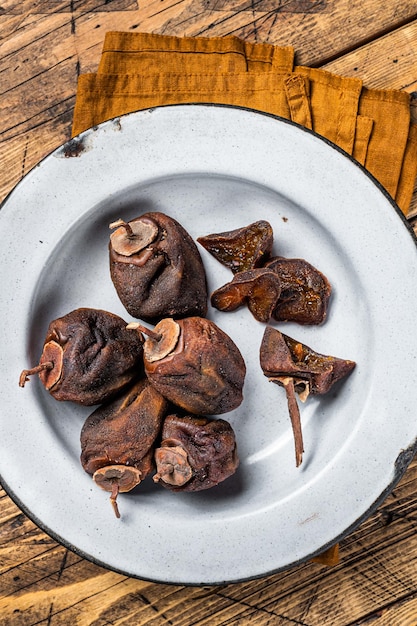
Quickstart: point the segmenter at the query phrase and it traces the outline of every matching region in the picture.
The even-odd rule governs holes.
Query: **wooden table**
[[[413,119],[417,122],[417,0],[251,0],[72,0],[3,0],[0,9],[0,156],[1,162],[0,199],[4,198],[22,176],[48,153],[69,138],[78,74],[96,70],[106,30],[133,30],[166,34],[209,36],[233,34],[251,40],[295,47],[297,64],[321,67],[343,75],[361,77],[367,87],[402,89],[412,94]],[[414,460],[392,494],[370,518],[340,543],[340,565],[330,567],[310,562],[263,579],[217,587],[195,587],[173,586],[136,580],[96,566],[58,544],[32,523],[1,490],[0,520],[0,625],[18,626],[74,624],[78,626],[135,625],[163,626],[244,625],[357,626],[367,624],[399,626],[417,625],[417,464]],[[417,215],[417,196],[415,192],[408,217],[412,225]]]

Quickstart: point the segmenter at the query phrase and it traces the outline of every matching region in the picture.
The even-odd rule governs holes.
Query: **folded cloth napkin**
[[[335,143],[366,167],[396,201],[403,213],[407,215],[417,174],[417,126],[411,124],[409,94],[398,90],[374,90],[365,88],[360,79],[339,76],[323,70],[294,65],[294,51],[292,47],[280,47],[269,44],[247,42],[233,36],[210,38],[178,37],[146,33],[108,32],[105,37],[102,53],[97,73],[80,75],[79,79],[73,125],[73,135],[108,119],[139,109],[167,104],[206,102],[243,106],[284,117],[313,130]]]
[[[366,88],[360,79],[339,76],[323,70],[295,65],[293,47],[280,47],[269,44],[248,42],[234,36],[207,38],[179,37],[145,33],[107,32],[97,73],[83,74],[79,77],[72,131],[73,136],[106,120],[137,110],[161,105],[187,103],[211,103],[243,106],[283,117],[312,130],[335,143],[359,162],[378,180],[406,215],[412,198],[417,171],[417,126],[411,123],[409,94],[396,90],[374,90]],[[327,565],[339,564],[339,545],[336,544],[312,560]]]
[[[186,73],[213,73],[253,71],[257,72],[268,71],[272,68],[276,70],[291,71],[294,60],[294,51],[292,47],[276,47],[271,44],[247,42],[234,36],[211,38],[178,37],[146,33],[108,32],[105,37],[102,54],[97,72],[108,74],[126,74],[142,72],[144,67],[152,73],[160,73],[162,67],[165,73],[182,71],[184,61]]]

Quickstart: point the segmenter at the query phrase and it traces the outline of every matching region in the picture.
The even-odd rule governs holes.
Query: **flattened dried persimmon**
[[[267,262],[265,267],[275,272],[281,281],[281,294],[272,316],[277,321],[291,321],[306,325],[321,324],[326,319],[331,290],[331,286],[327,278],[316,268],[304,259],[290,259],[282,257],[274,257]]]
[[[271,253],[273,242],[273,233],[271,225],[266,220],[259,220],[247,226],[239,228],[234,230],[198,237],[197,241],[213,256],[221,263],[232,270],[235,273],[259,267],[264,263]]]
[[[278,322],[296,322],[300,324],[322,324],[326,318],[331,291],[331,286],[325,275],[312,265],[303,259],[289,259],[282,257],[274,257],[267,262],[265,266],[276,273],[281,282],[281,294],[272,316]]]
[[[268,269],[262,268],[258,268],[236,273],[231,281],[213,292],[211,296],[211,303],[214,308],[221,311],[233,311],[242,306],[246,305],[251,312],[255,319],[261,322],[268,322],[271,317],[281,293],[281,283],[276,273]]]
[[[157,472],[152,479],[168,489],[175,491],[199,491],[213,487],[234,474],[239,464],[235,435],[231,425],[224,419],[210,419],[200,416],[180,416],[172,414],[165,418],[163,426],[160,445],[155,451],[155,460]]]
[[[304,402],[310,394],[326,394],[336,382],[350,374],[356,365],[354,361],[339,358],[318,353],[306,345],[282,333],[277,329],[268,326],[265,330],[260,349],[260,364],[264,374],[271,381],[283,387],[286,392],[290,417],[294,434],[296,462],[297,467],[302,463],[303,445],[299,408],[296,399],[297,393]]]

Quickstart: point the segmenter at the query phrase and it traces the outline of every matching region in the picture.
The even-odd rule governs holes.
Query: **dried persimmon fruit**
[[[271,253],[273,242],[273,233],[271,225],[266,220],[259,220],[247,226],[228,231],[198,237],[197,240],[207,251],[223,265],[229,268],[235,273],[262,266]]]
[[[109,247],[111,280],[122,303],[132,317],[154,323],[165,317],[206,316],[208,295],[205,271],[201,257],[195,242],[181,224],[173,218],[161,212],[148,212],[127,222],[118,220],[109,225],[113,230],[110,238]]]
[[[187,415],[181,416],[170,414],[165,418],[162,430],[161,443],[155,450],[156,473],[153,477],[154,481],[173,491],[201,491],[217,485],[233,475],[236,471],[239,464],[235,434],[230,423],[222,419],[211,419],[204,416]]]
[[[326,394],[335,383],[350,374],[356,365],[354,361],[321,354],[313,350],[308,346],[284,334],[271,326],[266,326],[260,348],[260,364],[264,374],[271,381],[283,387],[286,392],[290,417],[294,435],[296,462],[297,467],[301,464],[304,450],[299,410],[296,398],[296,393],[304,402],[309,395]]]
[[[130,323],[127,328],[136,330],[147,335],[144,345],[144,360],[145,372],[148,378],[158,391],[174,404],[188,412],[195,414],[211,415],[224,413],[239,407],[243,398],[243,390],[246,368],[241,352],[231,338],[212,321],[202,317],[190,317],[176,320],[169,318],[160,321],[153,329],[149,329],[138,323]]]
[[[130,491],[148,476],[154,469],[153,455],[155,443],[160,433],[163,421],[168,409],[168,403],[145,378],[136,383],[116,399],[97,408],[85,421],[80,434],[81,450],[80,458],[83,469],[93,477],[95,483],[103,489],[111,493],[110,499],[117,517],[120,517],[116,499],[119,493]]]
[[[134,380],[144,376],[143,365],[143,339],[139,336],[134,337],[126,328],[126,322],[118,316],[107,311],[91,308],[80,308],[52,321],[49,325],[44,342],[43,349],[38,365],[22,371],[19,382],[22,388],[31,375],[38,374],[43,385],[57,401],[70,401],[84,405],[100,404],[114,396]]]
[[[256,320],[262,322],[269,322],[281,294],[281,282],[275,272],[265,268],[255,268],[255,269],[239,272],[234,275],[232,280],[214,291],[211,295],[211,303],[214,308],[221,311],[233,311],[242,306],[246,305]]]
[[[324,274],[304,259],[279,257],[274,257],[266,263],[265,268],[275,272],[281,283],[281,293],[272,315],[273,319],[277,321],[291,321],[305,325],[317,325],[323,323],[326,319],[331,291],[330,283]]]

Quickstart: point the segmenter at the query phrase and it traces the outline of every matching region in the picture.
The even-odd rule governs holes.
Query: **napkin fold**
[[[271,44],[248,42],[234,36],[207,38],[180,37],[147,33],[106,32],[97,73],[84,74],[79,77],[72,132],[75,135],[103,121],[140,109],[161,105],[185,103],[212,103],[242,106],[277,115],[311,129],[339,146],[363,165],[380,183],[397,203],[404,215],[408,213],[417,174],[417,126],[411,123],[409,94],[398,90],[377,90],[366,88],[361,79],[340,76],[324,70],[294,65],[294,50],[291,46],[279,47]]]
[[[290,46],[280,47],[265,43],[248,42],[234,36],[208,38],[198,37],[183,37],[135,32],[106,32],[98,72],[79,75],[72,131],[73,136],[106,120],[134,111],[160,105],[187,103],[211,103],[241,106],[280,116],[312,130],[336,144],[365,167],[387,191],[406,216],[410,205],[417,173],[417,125],[411,123],[409,94],[398,90],[377,90],[366,88],[361,79],[340,76],[324,70],[294,65],[294,49]],[[332,566],[339,564],[339,545],[337,544],[311,560]]]

